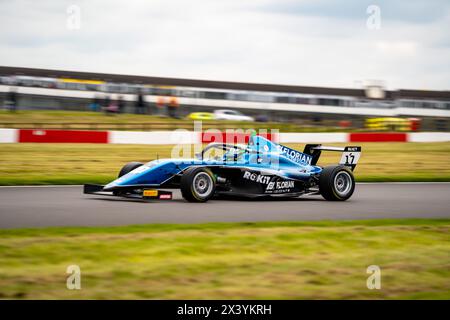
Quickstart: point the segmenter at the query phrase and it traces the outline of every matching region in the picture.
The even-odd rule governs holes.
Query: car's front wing
[[[109,191],[105,191],[103,185],[89,184],[85,184],[83,190],[83,194],[90,194],[106,196],[117,196],[121,197],[138,199],[149,200],[153,199],[168,200],[172,200],[172,192],[163,190],[143,188],[141,189],[134,189],[129,192],[118,190],[117,192]]]

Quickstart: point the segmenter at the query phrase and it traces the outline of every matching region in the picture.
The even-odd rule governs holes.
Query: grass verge
[[[105,183],[114,179],[122,166],[126,163],[132,161],[146,162],[156,158],[170,158],[172,146],[144,145],[110,145],[88,144],[3,144],[0,149],[0,185],[66,184]],[[362,156],[355,172],[356,180],[361,181],[450,181],[450,142],[444,143],[362,143],[363,151]],[[323,152],[320,162],[321,165],[338,163],[341,153]],[[303,150],[303,145],[297,144],[288,145],[299,150]]]
[[[172,130],[178,128],[193,129],[193,121],[185,118],[175,119],[164,116],[128,114],[106,115],[100,112],[76,111],[48,110],[22,110],[14,113],[4,110],[0,110],[0,123],[7,127],[16,128],[35,128],[34,124],[45,123],[45,128],[50,129],[84,129],[107,130],[137,130],[139,131],[152,129],[155,130]],[[321,132],[350,131],[352,128],[345,128],[337,127],[334,121],[323,121],[321,124],[309,125],[294,123],[268,122],[254,122],[206,120],[202,122],[202,129],[217,128],[223,129],[232,128],[253,129],[257,130],[264,129],[276,129],[286,132]]]
[[[168,299],[393,299],[450,299],[450,243],[449,238],[450,220],[405,220],[332,221],[313,222],[221,223],[185,225],[158,225],[115,227],[54,228],[3,230],[0,240],[0,298],[47,299],[59,298],[68,299],[140,299],[145,298]],[[81,290],[66,290],[66,267],[73,264],[81,266]],[[366,286],[367,275],[366,268],[370,265],[378,265],[381,269],[381,290],[368,290]]]

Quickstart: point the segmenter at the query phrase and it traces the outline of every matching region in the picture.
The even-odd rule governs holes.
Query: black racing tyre
[[[119,178],[124,175],[139,167],[143,165],[143,163],[137,162],[130,162],[123,166],[118,175]]]
[[[209,169],[200,167],[193,167],[186,170],[183,174],[180,181],[180,188],[183,198],[190,202],[205,202],[214,196],[216,184],[216,180],[214,175]]]
[[[350,198],[354,191],[355,187],[355,182],[353,174],[351,170],[345,166],[339,165],[337,166],[328,166],[323,169],[320,175],[319,180],[319,189],[321,194],[326,200],[333,201],[344,201]]]

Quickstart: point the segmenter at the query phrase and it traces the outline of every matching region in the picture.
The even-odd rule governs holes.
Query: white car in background
[[[217,120],[225,120],[244,121],[255,121],[254,117],[247,116],[239,112],[239,111],[225,109],[223,110],[215,110],[214,113],[214,118]]]

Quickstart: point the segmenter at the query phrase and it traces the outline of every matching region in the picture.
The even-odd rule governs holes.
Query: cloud
[[[278,1],[264,2],[254,6],[262,11],[275,12],[292,15],[308,16],[334,18],[349,20],[347,19],[366,20],[365,12],[367,7],[371,5],[375,5],[381,8],[384,19],[391,21],[398,21],[414,23],[428,23],[445,17],[449,10],[450,6],[447,0],[431,0],[427,1],[419,0],[411,0],[407,2],[400,1],[384,0],[372,1],[374,0],[347,0],[343,1],[323,0],[308,1],[296,0],[282,0]]]
[[[448,89],[450,77],[450,30],[450,7],[444,1],[409,1],[404,6],[395,1],[380,1],[381,15],[381,30],[368,30],[366,25],[368,1],[340,1],[256,0],[250,1],[232,0],[222,1],[200,0],[187,1],[183,0],[132,0],[125,5],[122,1],[65,0],[59,1],[16,0],[12,1],[0,1],[0,8],[3,18],[0,22],[0,62],[5,65],[158,76],[322,86],[351,87],[358,81],[369,79],[383,79],[390,88]],[[73,31],[67,28],[67,8],[71,5],[78,5],[81,10],[81,28]]]

